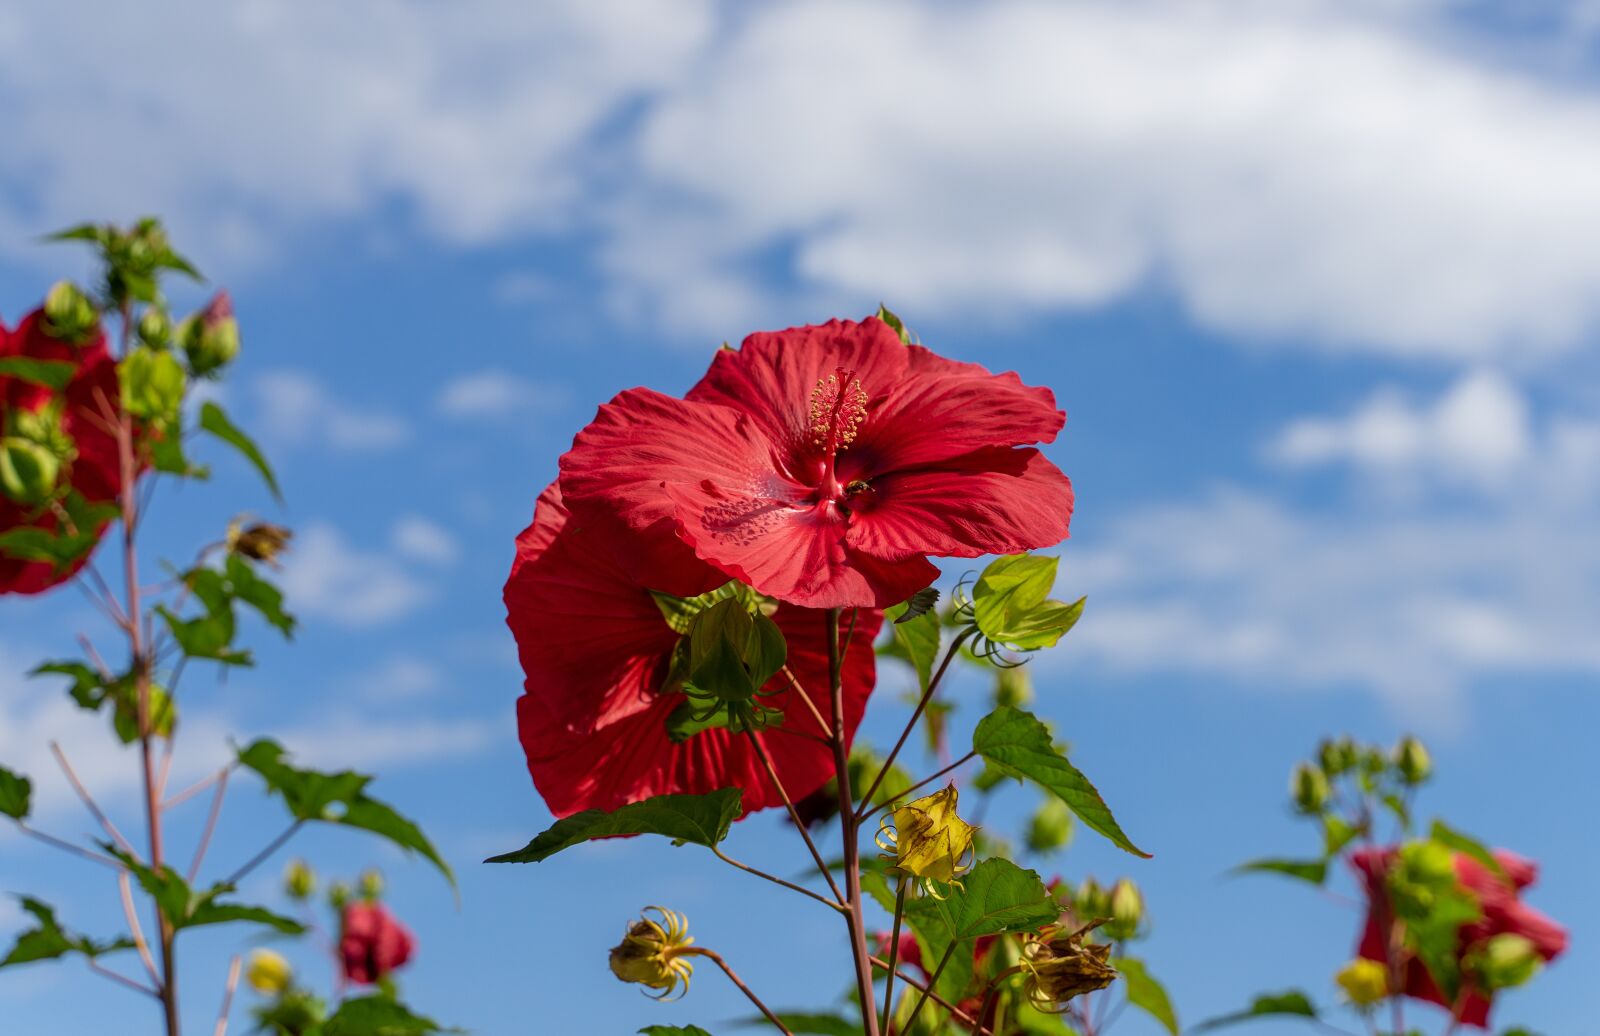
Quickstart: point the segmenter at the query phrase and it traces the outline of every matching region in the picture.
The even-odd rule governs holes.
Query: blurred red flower
[[[656,545],[680,538],[702,559],[777,599],[810,608],[884,607],[904,600],[937,578],[928,556],[964,557],[1014,553],[1055,544],[1067,537],[1074,495],[1067,477],[1030,444],[1052,442],[1065,420],[1048,389],[1024,386],[1014,373],[1000,375],[903,343],[887,323],[873,318],[750,335],[738,350],[722,349],[704,378],[682,400],[646,389],[629,389],[604,406],[561,461],[561,488],[575,513],[612,512]],[[654,550],[639,555],[653,564]]]
[[[1459,886],[1477,899],[1482,917],[1459,929],[1456,960],[1460,963],[1475,946],[1496,935],[1511,934],[1527,938],[1544,961],[1552,960],[1566,949],[1568,936],[1564,927],[1520,901],[1520,892],[1535,882],[1539,868],[1532,862],[1507,851],[1496,851],[1492,854],[1504,872],[1503,877],[1465,853],[1454,853],[1453,862]],[[1368,913],[1358,952],[1360,957],[1387,964],[1387,948],[1391,916],[1386,883],[1398,851],[1393,847],[1373,847],[1352,852],[1350,860],[1362,881],[1368,897]],[[1463,971],[1463,990],[1453,1012],[1460,1024],[1487,1029],[1493,994],[1473,987],[1470,975]],[[1406,996],[1452,1008],[1422,962],[1412,957],[1402,964],[1402,993]]]
[[[533,781],[554,815],[563,817],[588,808],[611,809],[663,793],[706,793],[731,786],[743,788],[746,813],[782,803],[747,735],[712,728],[675,743],[668,735],[667,720],[686,697],[662,691],[679,638],[642,582],[625,570],[616,551],[617,532],[570,517],[554,484],[539,497],[533,524],[518,537],[517,552],[504,597],[527,681],[518,706],[519,733]],[[815,791],[834,774],[831,750],[817,739],[828,732],[780,672],[767,687],[778,692],[762,701],[784,713],[784,721],[760,734],[787,792],[796,799]],[[831,716],[824,613],[781,604],[772,617],[788,641],[788,665],[819,715]],[[859,611],[843,668],[846,739],[853,737],[875,679],[874,639],[882,621],[880,611]],[[682,544],[669,543],[649,555],[657,585],[671,586],[679,596],[693,596],[722,586],[729,578],[699,560]]]
[[[344,977],[350,982],[367,985],[377,984],[390,973],[408,962],[414,951],[414,939],[410,931],[404,926],[379,902],[356,901],[345,905],[342,916],[339,950]]]
[[[0,324],[0,357],[72,363],[76,369],[62,392],[23,378],[0,373],[0,434],[11,427],[16,413],[37,413],[57,402],[61,404],[61,430],[73,440],[76,454],[66,472],[71,486],[90,503],[114,502],[120,492],[121,478],[116,438],[106,425],[120,414],[120,393],[116,368],[99,327],[82,345],[62,340],[49,333],[42,309],[29,313],[12,332]],[[23,561],[0,553],[0,593],[36,594],[70,579],[87,560],[87,556],[59,572],[50,563]],[[0,491],[0,532],[29,527],[55,531],[59,522],[51,509],[25,506]]]

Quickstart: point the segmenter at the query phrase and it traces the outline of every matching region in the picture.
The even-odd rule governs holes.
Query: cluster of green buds
[[[937,899],[947,898],[950,889],[961,889],[960,876],[970,870],[975,861],[974,836],[977,830],[957,815],[958,793],[954,784],[939,791],[898,807],[883,817],[875,840],[890,865],[891,872],[903,879],[915,879],[924,892]]]
[[[19,409],[6,411],[4,432],[0,436],[0,493],[25,509],[32,510],[45,506],[59,495],[65,483],[64,477],[75,455],[74,445],[62,426],[59,406],[50,405],[35,411]]]
[[[619,980],[640,985],[655,991],[652,999],[663,1000],[680,997],[687,992],[693,975],[693,963],[688,958],[696,953],[692,948],[693,938],[688,934],[687,919],[682,915],[658,906],[646,907],[641,917],[629,925],[621,942],[610,951],[609,966]]]
[[[99,313],[91,299],[71,281],[60,281],[52,286],[44,299],[43,312],[46,332],[54,339],[81,346],[93,338],[99,326]]]
[[[1050,1013],[1062,1013],[1073,998],[1106,988],[1117,978],[1117,970],[1109,964],[1110,944],[1090,941],[1088,936],[1102,922],[1094,921],[1068,933],[1065,929],[1049,930],[1027,938],[1022,949],[1020,965],[1025,975],[1025,992],[1030,1002],[1038,1009]]]
[[[1132,880],[1126,877],[1120,878],[1108,888],[1091,876],[1086,878],[1075,888],[1065,884],[1057,887],[1056,894],[1068,915],[1080,924],[1099,925],[1099,933],[1112,942],[1125,942],[1142,936],[1146,914],[1142,892]]]
[[[1315,758],[1297,763],[1290,777],[1290,797],[1296,811],[1307,816],[1322,816],[1339,796],[1339,784],[1346,783],[1361,797],[1371,796],[1387,802],[1392,807],[1402,802],[1412,789],[1429,779],[1432,772],[1431,758],[1425,745],[1417,738],[1407,735],[1390,748],[1359,744],[1348,736],[1321,741]]]

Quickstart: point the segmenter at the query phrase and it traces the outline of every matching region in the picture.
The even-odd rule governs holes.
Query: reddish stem
[[[843,672],[844,646],[840,641],[840,609],[834,608],[824,613],[829,662],[832,721],[832,738],[842,831],[847,913],[846,917],[856,973],[859,997],[866,1036],[880,1036],[875,1001],[871,960],[865,941],[859,856],[859,820],[855,814],[848,769],[843,700]]]

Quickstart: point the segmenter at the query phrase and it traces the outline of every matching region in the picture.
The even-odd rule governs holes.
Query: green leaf
[[[434,864],[454,887],[455,879],[451,869],[418,826],[386,804],[367,795],[365,791],[372,777],[348,771],[329,773],[293,767],[285,761],[286,752],[281,745],[269,739],[259,739],[238,753],[239,762],[262,777],[271,791],[280,795],[296,820],[328,823],[364,830],[382,837],[405,850],[419,854]]]
[[[31,799],[31,782],[28,778],[3,767],[0,767],[0,813],[18,821],[24,820],[29,815]]]
[[[231,606],[187,620],[179,618],[163,605],[157,605],[155,611],[162,618],[175,641],[186,657],[218,661],[224,665],[253,666],[253,656],[247,651],[232,649],[231,644],[237,630]]]
[[[702,711],[695,703],[686,699],[673,709],[665,721],[666,734],[673,743],[680,744],[705,731],[716,729],[729,729],[731,725],[729,712],[725,709],[697,718],[696,714]],[[763,727],[781,726],[784,721],[784,714],[773,712],[763,720]]]
[[[677,597],[656,591],[649,591],[668,626],[680,635],[689,633],[694,617],[724,600],[733,599],[742,603],[748,612],[764,611],[770,614],[776,607],[776,601],[760,594],[751,587],[737,580],[732,580],[699,596],[685,598]]]
[[[902,343],[909,344],[912,339],[910,333],[900,318],[881,303],[875,316],[886,324],[897,333]]]
[[[1124,957],[1111,962],[1124,979],[1127,999],[1130,1004],[1144,1011],[1156,1020],[1173,1036],[1178,1036],[1180,1029],[1177,1017],[1169,996],[1162,984],[1152,977],[1141,960]]]
[[[74,953],[93,959],[99,956],[134,947],[134,942],[125,938],[102,943],[67,932],[59,924],[51,907],[39,900],[21,895],[18,899],[23,910],[35,918],[35,926],[19,935],[8,954],[0,960],[0,968],[62,957]]]
[[[194,908],[183,927],[189,928],[235,922],[246,922],[266,926],[284,935],[299,935],[306,931],[305,926],[299,922],[260,906],[237,903],[216,902],[214,897],[224,891],[231,891],[234,886],[219,886],[210,895]]]
[[[274,473],[262,452],[254,441],[231,422],[224,410],[214,402],[208,401],[201,406],[199,427],[234,448],[246,458],[262,477],[275,499],[282,501],[282,494]]]
[[[1304,993],[1296,989],[1277,994],[1264,995],[1256,998],[1248,1009],[1229,1015],[1209,1020],[1195,1027],[1194,1032],[1207,1031],[1267,1016],[1293,1016],[1317,1019],[1318,1013],[1312,1002]]]
[[[1032,714],[1007,706],[994,710],[980,722],[973,735],[973,749],[992,766],[1013,777],[1032,781],[1060,798],[1088,825],[1128,852],[1148,859],[1150,855],[1137,847],[1123,831],[1094,785],[1056,750],[1048,729]]]
[[[973,590],[974,623],[987,640],[1022,651],[1030,651],[1054,645],[1080,619],[1085,603],[1084,598],[1070,604],[1047,599],[1054,583],[1059,559],[1053,556],[1021,554],[999,558],[988,566],[980,576]]]
[[[20,560],[52,564],[57,571],[65,569],[90,553],[99,544],[101,529],[120,512],[115,504],[90,504],[77,490],[72,490],[60,501],[68,520],[55,530],[47,530],[32,526],[23,526],[0,533],[0,554]]]
[[[1233,873],[1266,872],[1280,874],[1321,886],[1327,880],[1328,860],[1300,860],[1273,858],[1264,858],[1245,863],[1235,868]]]
[[[919,590],[899,606],[901,612],[892,620],[896,623],[906,623],[930,612],[937,604],[941,593],[935,588],[930,586]]]
[[[77,365],[71,361],[49,360],[20,356],[0,356],[0,377],[10,377],[46,387],[58,392],[66,388],[77,369]]]
[[[860,1021],[851,1021],[837,1014],[796,1011],[777,1011],[777,1016],[795,1036],[860,1036],[863,1030]],[[771,1022],[762,1015],[754,1015],[740,1020],[737,1024],[746,1027],[756,1027],[773,1028]],[[662,1031],[674,1032],[678,1030],[663,1029]]]
[[[644,1036],[712,1036],[707,1030],[694,1025],[678,1026],[652,1025],[639,1029],[638,1033]],[[765,1022],[764,1017],[760,1020]]]
[[[910,664],[917,674],[920,690],[927,691],[941,646],[941,627],[937,613],[930,611],[908,618],[909,605],[901,604],[886,610],[885,617],[894,620],[887,625],[889,639],[879,651],[883,655],[898,658]]]
[[[1324,856],[1331,859],[1336,856],[1361,834],[1360,830],[1355,825],[1332,813],[1324,814]]]
[[[1494,875],[1504,878],[1505,874],[1503,867],[1486,846],[1470,836],[1451,828],[1440,820],[1435,820],[1431,826],[1430,836],[1433,841],[1438,842],[1457,852],[1465,854],[1480,863]]]
[[[741,810],[742,789],[728,788],[704,795],[677,794],[657,796],[610,811],[591,809],[563,818],[529,842],[523,849],[489,858],[488,863],[524,863],[539,862],[565,849],[593,839],[620,835],[659,834],[670,838],[678,845],[689,843],[710,847],[722,842]]]
[[[787,650],[783,635],[771,618],[758,610],[753,614],[740,599],[730,597],[722,600],[693,616],[687,637],[689,682],[696,689],[723,701],[742,702],[750,700],[786,664]]]
[[[224,571],[234,598],[252,607],[271,625],[278,629],[286,638],[292,636],[296,625],[295,618],[283,609],[283,594],[277,586],[260,576],[250,563],[238,555],[229,555]]]
[[[388,995],[381,994],[345,1000],[327,1021],[322,1030],[323,1036],[425,1036],[429,1034],[459,1031],[445,1028],[432,1019],[415,1014],[411,1010]]]
[[[943,901],[933,900],[933,913],[941,919],[950,934],[963,940],[985,935],[1034,931],[1056,920],[1061,910],[1036,872],[1024,869],[1006,859],[992,858],[983,861],[961,878],[962,888],[953,892]]]

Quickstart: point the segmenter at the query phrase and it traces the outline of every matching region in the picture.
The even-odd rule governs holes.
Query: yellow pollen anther
[[[848,371],[841,367],[817,381],[810,398],[809,413],[813,443],[832,453],[844,450],[855,440],[860,426],[865,419],[868,395],[854,371]]]

